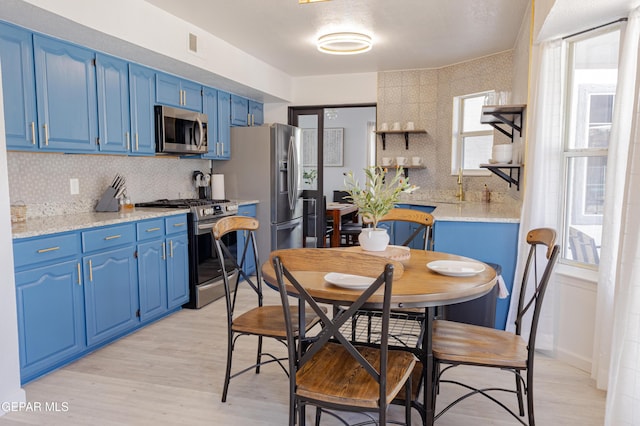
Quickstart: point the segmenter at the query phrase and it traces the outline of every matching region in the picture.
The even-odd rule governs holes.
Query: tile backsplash
[[[164,198],[187,198],[198,197],[192,178],[193,171],[210,172],[209,160],[183,159],[172,156],[142,157],[106,155],[77,155],[67,154],[7,152],[10,204],[24,203],[27,207],[27,217],[34,217],[93,211],[97,202],[116,174],[126,177],[127,194],[134,203]],[[70,181],[73,177],[79,180],[79,195],[70,195]]]

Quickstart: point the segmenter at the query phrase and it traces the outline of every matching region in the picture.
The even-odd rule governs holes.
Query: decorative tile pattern
[[[438,69],[409,70],[378,73],[378,123],[392,123],[398,121],[404,125],[407,121],[414,121],[416,128],[426,130],[428,135],[418,134],[410,135],[409,149],[405,150],[404,137],[400,135],[386,135],[386,150],[382,151],[381,136],[378,137],[377,160],[380,165],[382,157],[413,156],[422,156],[426,167],[422,169],[410,169],[409,174],[410,181],[425,190],[444,191],[455,195],[457,183],[457,175],[451,172],[452,123],[453,97],[488,90],[512,90],[513,51],[498,54]],[[521,194],[509,191],[508,184],[495,175],[464,177],[465,199],[480,200],[485,183],[492,192],[492,199],[496,201],[517,198]],[[495,132],[495,143],[505,143],[510,141],[499,132]]]
[[[27,218],[67,214],[92,212],[105,189],[110,185],[115,175],[119,174],[126,179],[127,194],[134,203],[164,198],[190,198],[197,197],[197,192],[191,177],[194,170],[209,172],[209,164],[207,160],[186,159],[170,156],[146,157],[133,157],[109,155],[68,155],[64,154],[7,152],[10,197],[11,203],[22,202],[27,205]],[[79,195],[70,195],[70,178],[77,178],[79,182]]]

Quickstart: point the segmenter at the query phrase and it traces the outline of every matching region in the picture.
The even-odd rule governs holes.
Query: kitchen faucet
[[[460,201],[464,201],[463,182],[463,177],[462,168],[459,168],[459,171],[457,181],[457,185],[458,185],[456,194],[456,198]]]

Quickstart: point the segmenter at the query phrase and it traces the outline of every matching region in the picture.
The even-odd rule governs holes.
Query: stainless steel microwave
[[[207,153],[208,149],[207,144],[207,115],[193,111],[161,105],[155,105],[155,112],[156,142],[156,151],[162,153],[189,154]]]

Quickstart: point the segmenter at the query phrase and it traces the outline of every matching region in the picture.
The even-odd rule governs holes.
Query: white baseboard
[[[586,372],[591,373],[592,365],[592,360],[588,358],[578,355],[570,351],[563,350],[562,348],[557,348],[555,352],[556,356],[556,359],[560,360],[568,364],[581,370]]]

